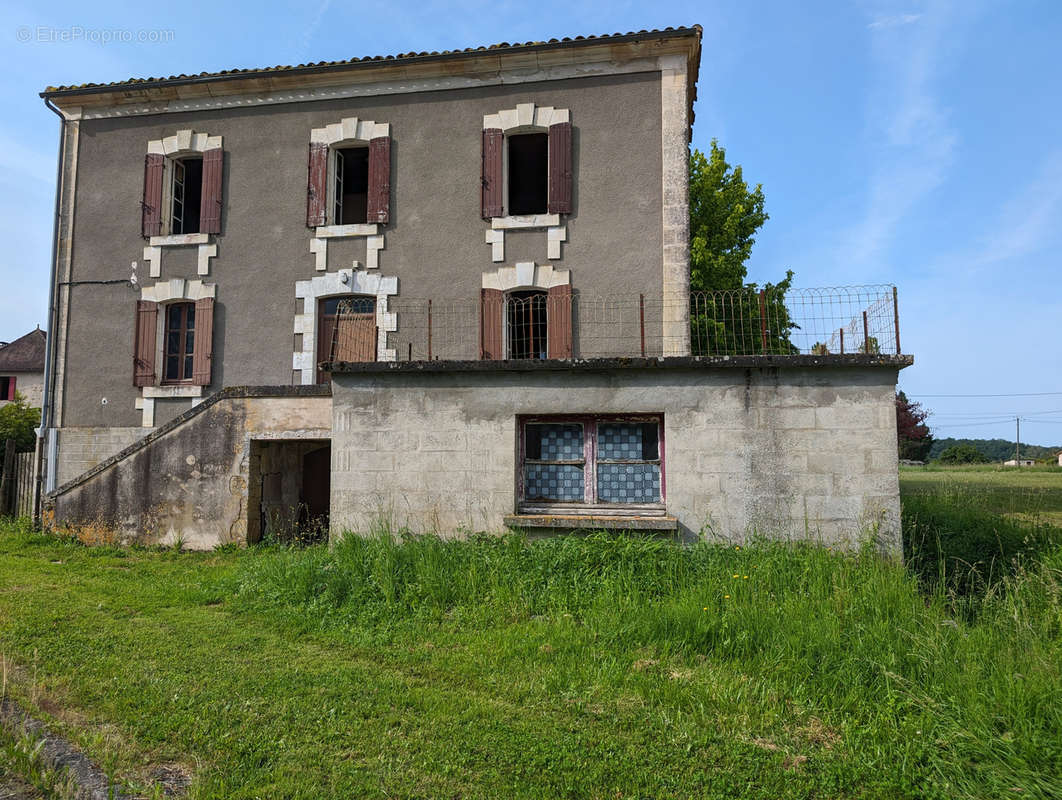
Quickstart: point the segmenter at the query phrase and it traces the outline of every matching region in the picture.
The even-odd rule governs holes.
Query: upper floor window
[[[164,139],[149,142],[147,155],[145,159],[142,207],[142,235],[148,237],[221,232],[223,161],[222,138],[185,130]]]
[[[175,159],[172,166],[170,233],[177,234],[196,233],[200,232],[203,176],[203,159],[198,157]]]
[[[547,334],[548,326],[547,292],[540,290],[510,292],[506,298],[506,357],[510,359],[546,359],[548,352]]]
[[[333,207],[333,221],[337,225],[362,224],[368,222],[367,211],[369,184],[369,147],[350,147],[334,150],[334,157],[332,193],[334,198]]]
[[[312,130],[309,150],[307,196],[307,227],[377,224],[390,222],[390,141],[389,124],[350,118]],[[365,231],[355,230],[352,235],[363,235]],[[333,235],[351,235],[333,232]]]
[[[527,103],[484,117],[482,136],[481,211],[484,220],[499,217],[570,214],[573,207],[572,130],[569,111]]]
[[[544,214],[548,212],[548,133],[526,133],[508,137],[508,199],[507,207],[510,215]]]

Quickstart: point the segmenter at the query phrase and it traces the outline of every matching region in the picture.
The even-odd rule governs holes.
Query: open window
[[[526,133],[507,136],[508,164],[508,194],[506,207],[510,215],[544,214],[548,212],[548,195],[549,135],[545,133]]]
[[[480,358],[486,360],[519,359],[568,359],[573,357],[572,302],[571,284],[561,284],[545,290],[536,288],[517,289],[506,292],[496,289],[481,289]]]
[[[369,147],[343,147],[334,151],[333,181],[332,192],[334,200],[333,207],[333,224],[339,225],[362,224],[367,222],[367,210],[369,183]]]
[[[317,320],[318,333],[317,346],[317,384],[328,383],[331,378],[330,374],[319,366],[328,362],[369,362],[377,360],[378,329],[376,323],[376,298],[371,296],[343,295],[318,299]]]
[[[166,152],[149,152],[145,158],[141,224],[143,237],[174,236],[202,233],[216,234],[221,232],[223,156],[219,138],[186,131],[188,139],[181,146],[180,135],[152,143]]]
[[[15,376],[2,376],[0,379],[0,402],[7,401],[13,401],[15,398],[16,386],[17,380]]]
[[[519,505],[523,513],[563,513],[570,511],[626,512],[652,515],[664,513],[663,417],[659,415],[589,415],[583,416],[530,417],[520,418]]]
[[[200,232],[203,180],[203,161],[201,157],[188,157],[173,160],[171,172],[170,213],[170,223],[169,230],[171,234],[184,234]]]

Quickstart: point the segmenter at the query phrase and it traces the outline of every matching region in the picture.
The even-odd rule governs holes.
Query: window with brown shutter
[[[391,141],[389,136],[375,137],[370,141],[369,148],[368,177],[368,197],[367,222],[385,224],[389,222],[390,202],[390,174],[391,166],[390,161]]]
[[[311,143],[309,147],[308,169],[307,204],[307,226],[312,228],[325,225],[327,217],[327,195],[329,148],[327,144],[321,143]]]
[[[572,130],[570,121],[551,125],[549,129],[549,187],[548,212],[555,214],[570,214],[572,210],[572,190],[573,186],[572,165]]]
[[[503,331],[502,322],[504,303],[504,294],[501,290],[481,288],[480,331],[480,358],[486,360],[500,360],[504,358],[503,347]]]
[[[572,332],[572,293],[570,284],[551,287],[548,291],[548,297],[546,302],[547,320],[548,357],[552,359],[569,359],[573,357]]]
[[[162,217],[163,171],[165,158],[162,154],[152,153],[145,157],[144,181],[142,205],[142,236],[147,237],[162,235]]]
[[[507,142],[508,148],[508,197],[507,212],[511,215],[521,215],[542,214],[547,212],[547,197],[549,184],[547,170],[550,147],[549,136],[544,133],[527,133],[509,136]]]
[[[155,362],[157,321],[157,306],[156,302],[137,300],[134,334],[134,368],[133,385],[139,387],[156,385]]]
[[[219,148],[207,150],[203,153],[202,164],[201,194],[199,232],[204,233],[221,233],[223,158],[223,150]]]
[[[484,219],[503,216],[503,199],[502,195],[503,177],[503,168],[502,153],[504,138],[502,129],[484,129],[482,133],[481,213]]]
[[[214,305],[214,298],[210,297],[199,298],[195,303],[195,326],[194,330],[192,380],[193,385],[207,386],[210,384],[212,375],[212,348]]]

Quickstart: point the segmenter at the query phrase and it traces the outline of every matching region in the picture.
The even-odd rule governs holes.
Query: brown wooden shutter
[[[503,180],[502,153],[504,136],[501,129],[484,129],[482,133],[482,156],[481,201],[482,217],[486,219],[503,216],[503,205],[502,188]]]
[[[162,187],[164,156],[160,154],[148,154],[145,159],[144,181],[142,207],[142,236],[147,237],[161,235],[162,229]]]
[[[549,129],[549,179],[548,212],[554,214],[570,214],[572,210],[572,131],[570,121],[551,125]]]
[[[11,376],[8,380],[7,395],[6,399],[9,401],[15,401],[15,396],[17,380],[17,376]]]
[[[502,329],[503,321],[504,294],[501,290],[491,289],[481,289],[481,306],[480,313],[481,319],[480,352],[480,358],[487,360],[500,360],[504,358]]]
[[[223,154],[222,148],[215,148],[203,152],[203,170],[201,196],[200,233],[221,233]]]
[[[307,227],[325,226],[327,217],[327,192],[328,145],[323,143],[311,143],[309,150],[308,168]]]
[[[372,138],[369,145],[367,223],[389,223],[390,195],[390,172],[391,168],[390,157],[391,141],[389,136]]]
[[[193,385],[207,386],[211,383],[214,298],[208,297],[198,299],[195,304],[195,325],[193,349],[193,370],[192,381]]]
[[[134,347],[134,374],[133,385],[139,387],[156,385],[155,365],[156,339],[158,308],[157,303],[150,301],[137,301],[135,326]]]
[[[573,357],[572,314],[572,293],[570,284],[551,287],[548,291],[547,304],[547,345],[548,357],[552,359],[569,359]]]

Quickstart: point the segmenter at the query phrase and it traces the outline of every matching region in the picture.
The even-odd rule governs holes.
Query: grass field
[[[603,536],[527,541],[514,537],[446,543],[435,540],[348,539],[334,547],[190,553],[84,546],[8,524],[0,528],[0,644],[9,692],[74,739],[109,771],[135,787],[162,765],[193,777],[192,798],[462,797],[569,798],[1045,798],[1062,796],[1062,549],[1054,526],[1007,514],[1000,482],[956,473],[939,484],[904,471],[905,520],[921,539],[907,568],[874,555],[779,545],[675,547],[662,541]],[[958,562],[1001,565],[949,580]],[[973,548],[962,548],[962,526],[973,526]],[[17,741],[0,749],[18,756]]]

